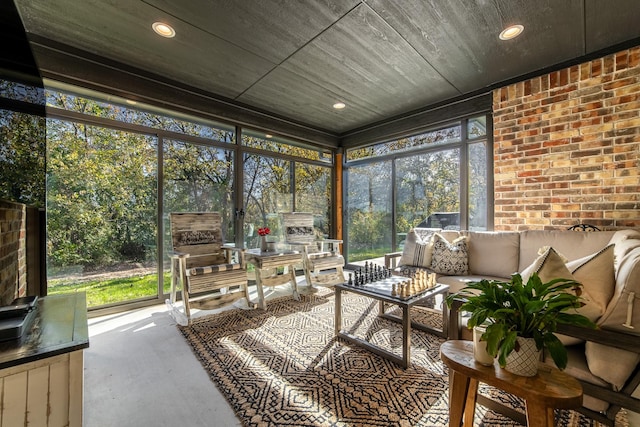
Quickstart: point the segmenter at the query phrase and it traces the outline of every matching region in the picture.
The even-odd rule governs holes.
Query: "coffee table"
[[[256,285],[258,293],[258,306],[265,311],[266,303],[264,295],[264,286],[271,287],[284,284],[290,282],[294,299],[299,300],[299,296],[295,274],[294,266],[302,261],[302,256],[301,252],[292,250],[280,250],[263,252],[259,249],[249,249],[245,251],[245,258],[247,263],[251,264],[255,267],[256,281]],[[277,274],[277,267],[287,267],[289,271],[281,275]]]
[[[424,324],[412,321],[410,315],[410,308],[438,295],[442,295],[444,300],[448,294],[449,286],[441,284],[412,296],[404,297],[392,294],[393,283],[397,284],[406,281],[406,277],[393,276],[389,278],[362,285],[340,284],[335,285],[335,336],[362,347],[378,355],[394,362],[406,369],[410,364],[411,334],[411,326],[446,338],[446,325],[448,314],[447,306],[443,302],[443,331]],[[401,357],[385,349],[375,345],[346,331],[342,330],[342,291],[356,293],[379,301],[379,316],[393,321],[400,322],[402,326],[402,353]],[[402,317],[386,313],[385,303],[395,305],[402,309]]]

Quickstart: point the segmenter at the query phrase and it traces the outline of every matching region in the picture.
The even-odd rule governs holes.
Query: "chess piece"
[[[397,294],[396,282],[392,284],[392,289],[391,294],[392,296],[396,296]]]
[[[353,285],[352,275],[353,274],[349,273],[348,285]]]

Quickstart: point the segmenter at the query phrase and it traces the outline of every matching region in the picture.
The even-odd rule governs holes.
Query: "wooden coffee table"
[[[392,284],[408,280],[406,277],[395,276],[390,278],[359,286],[346,284],[336,284],[335,289],[335,335],[351,343],[365,348],[372,352],[396,363],[406,369],[410,364],[411,336],[411,326],[441,336],[447,336],[446,325],[448,315],[446,305],[443,301],[443,321],[444,331],[410,320],[410,308],[437,295],[441,295],[446,298],[450,286],[440,284],[411,297],[403,297],[396,295],[392,295]],[[379,316],[393,321],[402,322],[402,358],[395,354],[342,330],[342,291],[351,292],[379,300]],[[396,305],[402,309],[402,318],[385,313],[385,303]]]
[[[473,426],[476,400],[483,404],[477,394],[479,381],[522,398],[526,403],[526,422],[529,427],[551,427],[555,425],[554,408],[573,409],[581,407],[583,394],[581,386],[575,378],[550,366],[541,364],[537,376],[527,377],[515,375],[499,367],[497,363],[487,367],[475,361],[473,354],[473,341],[447,341],[440,347],[441,359],[450,368],[449,383],[449,403],[450,427]],[[486,405],[494,408],[496,405]],[[493,402],[487,398],[485,401]]]

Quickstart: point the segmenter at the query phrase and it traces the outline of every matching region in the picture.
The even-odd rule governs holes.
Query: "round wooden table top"
[[[513,374],[500,367],[497,361],[491,366],[485,366],[475,361],[473,353],[473,342],[469,341],[453,340],[443,343],[440,349],[441,359],[451,369],[464,375],[518,396],[528,401],[536,401],[548,407],[570,409],[581,406],[583,393],[581,385],[575,378],[553,367],[541,363],[537,375],[530,377],[521,376]]]

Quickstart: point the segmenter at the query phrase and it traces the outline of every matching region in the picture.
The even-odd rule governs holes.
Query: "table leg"
[[[341,300],[341,296],[342,290],[336,287],[335,290],[335,307],[334,311],[335,319],[334,324],[336,337],[340,333],[342,324],[342,319]]]
[[[292,290],[294,299],[298,301],[300,300],[300,297],[298,289],[297,284],[295,273],[294,265],[290,265],[288,266]]]
[[[402,307],[403,315],[402,325],[403,343],[403,363],[405,368],[409,368],[411,361],[411,331],[410,308],[406,305]]]
[[[258,305],[262,310],[266,310],[266,303],[264,295],[264,290],[262,284],[262,269],[256,267],[255,270],[256,280],[256,284],[258,295]]]
[[[386,308],[384,301],[380,300],[379,301],[379,316],[383,316],[381,315],[385,314]]]
[[[449,316],[448,307],[446,301],[446,299],[449,293],[445,291],[442,295],[442,308],[443,320],[442,333],[442,337],[448,339]]]
[[[468,388],[465,404],[464,417],[464,426],[472,427],[474,422],[477,394],[479,383],[477,379],[470,378]]]
[[[465,406],[467,402],[467,397],[469,392],[470,378],[461,373],[451,370],[450,369],[449,380],[449,427],[458,427],[462,426],[462,422],[465,411]]]
[[[527,400],[525,403],[526,408],[527,426],[530,427],[553,427],[555,423],[554,409],[550,407],[545,406],[539,402]]]

